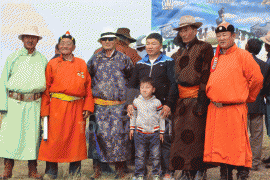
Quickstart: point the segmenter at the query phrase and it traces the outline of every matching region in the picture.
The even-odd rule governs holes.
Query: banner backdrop
[[[152,31],[156,31],[160,32],[166,41],[166,46],[176,35],[177,31],[174,31],[173,28],[178,27],[179,23],[180,17],[186,15],[191,15],[195,17],[196,21],[202,22],[203,26],[198,31],[198,38],[205,41],[206,34],[214,29],[217,25],[223,21],[226,21],[234,25],[236,29],[237,39],[237,45],[243,49],[248,38],[258,38],[267,34],[270,29],[270,0],[152,0],[152,10],[151,27]],[[262,48],[261,56],[265,56],[264,48]]]

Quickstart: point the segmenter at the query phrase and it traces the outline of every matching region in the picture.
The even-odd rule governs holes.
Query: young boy
[[[135,151],[135,180],[143,180],[146,168],[146,153],[147,149],[149,149],[151,160],[152,158],[152,175],[154,176],[153,180],[159,180],[160,178],[161,161],[160,158],[161,154],[160,149],[160,139],[163,143],[163,134],[165,130],[165,120],[161,116],[159,111],[162,109],[162,103],[152,94],[155,92],[154,81],[150,77],[146,77],[141,79],[140,84],[140,95],[133,102],[134,110],[134,116],[131,117],[130,124],[130,140],[134,135]],[[135,136],[134,132],[135,130]]]

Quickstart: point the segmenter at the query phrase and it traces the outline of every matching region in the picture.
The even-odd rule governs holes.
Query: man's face
[[[24,42],[24,47],[27,49],[35,49],[36,46],[39,40],[39,37],[37,36],[27,35],[23,35],[22,40],[23,44]]]
[[[270,54],[270,45],[266,43],[265,44],[265,48],[266,52],[269,52]]]
[[[179,34],[182,39],[184,43],[188,43],[193,40],[196,36],[197,32],[197,29],[194,29],[190,26],[184,26],[186,27],[182,27],[179,31]]]
[[[162,47],[162,45],[158,40],[154,39],[147,39],[146,42],[146,51],[148,55],[152,56],[157,55],[159,54]]]
[[[68,38],[65,38],[61,40],[58,46],[61,53],[62,54],[66,55],[68,54],[72,54],[73,50],[74,52],[75,46],[76,45],[74,45],[72,40]]]
[[[114,37],[107,37],[105,38],[101,38],[100,41],[101,44],[103,49],[106,50],[111,50],[115,49],[116,43],[116,38]]]
[[[220,32],[216,34],[217,39],[219,46],[223,49],[227,49],[231,47],[234,43],[234,42],[236,35],[231,33],[232,32],[227,31],[225,32]]]

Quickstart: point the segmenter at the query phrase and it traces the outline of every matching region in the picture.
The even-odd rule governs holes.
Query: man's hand
[[[133,116],[133,114],[134,110],[133,105],[129,104],[131,105],[128,105],[127,110],[127,114],[129,117]]]
[[[163,144],[164,141],[164,135],[162,134],[160,134],[160,139]]]
[[[83,119],[86,120],[90,115],[90,111],[84,110],[83,113]]]
[[[161,114],[162,118],[166,118],[167,117],[171,114],[171,110],[170,107],[169,107],[166,105],[164,105],[160,113],[160,116]]]
[[[134,130],[130,130],[129,137],[130,135],[130,140],[132,140],[134,134]]]

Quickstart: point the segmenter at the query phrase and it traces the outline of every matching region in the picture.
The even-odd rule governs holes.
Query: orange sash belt
[[[185,87],[178,84],[179,96],[181,98],[196,98],[198,97],[199,85],[190,87]]]

